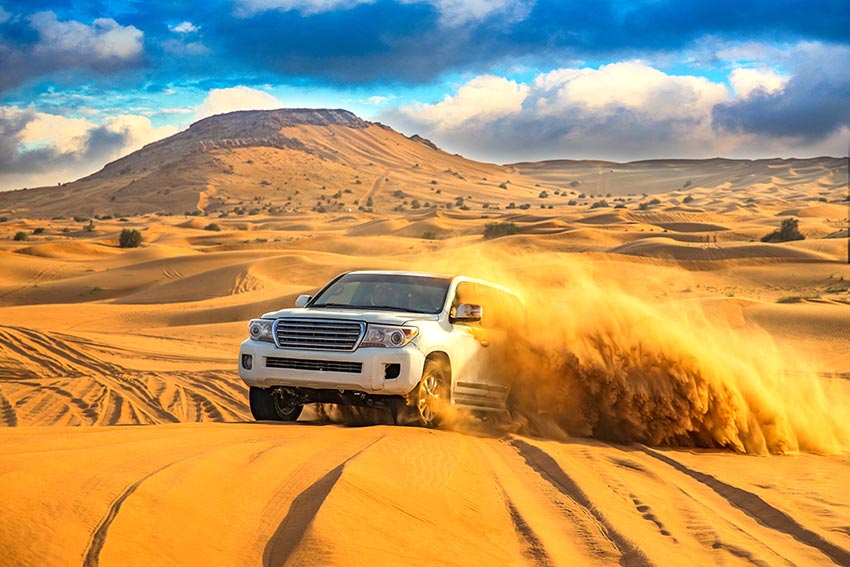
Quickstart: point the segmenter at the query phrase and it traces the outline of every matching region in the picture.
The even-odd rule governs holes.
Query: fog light
[[[253,359],[252,355],[248,354],[242,354],[241,358],[241,362],[242,366],[245,370],[251,370],[253,363]]]
[[[400,363],[389,363],[385,365],[385,379],[395,379],[399,377],[400,373]]]

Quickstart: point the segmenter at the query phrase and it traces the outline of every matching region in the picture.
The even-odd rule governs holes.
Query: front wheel
[[[433,360],[426,360],[421,380],[408,398],[407,411],[416,425],[432,428],[437,427],[440,423],[449,400],[449,390],[447,373],[441,364]]]
[[[254,387],[250,387],[249,394],[250,407],[252,415],[256,421],[296,421],[302,412],[303,406],[299,404],[288,404],[283,395],[276,393],[270,389],[265,389]]]

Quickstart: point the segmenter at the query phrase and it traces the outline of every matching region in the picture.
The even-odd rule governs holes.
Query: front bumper
[[[240,346],[239,375],[248,386],[264,388],[279,386],[321,389],[351,390],[386,395],[407,395],[421,379],[425,357],[412,343],[402,348],[360,348],[352,352],[282,349],[271,343],[247,339]],[[250,369],[248,365],[246,357],[250,357]]]

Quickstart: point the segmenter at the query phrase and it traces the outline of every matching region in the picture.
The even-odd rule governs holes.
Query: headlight
[[[418,335],[418,328],[414,327],[390,326],[368,324],[364,338],[360,344],[360,347],[378,347],[397,348],[405,346]]]
[[[254,340],[274,343],[272,328],[274,321],[262,319],[254,319],[250,321],[248,326],[250,338]]]

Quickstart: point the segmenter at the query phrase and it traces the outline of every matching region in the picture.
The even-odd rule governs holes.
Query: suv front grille
[[[357,362],[334,361],[273,357],[266,357],[266,367],[316,371],[351,373],[362,373],[362,363]]]
[[[285,318],[277,320],[274,327],[276,339],[279,347],[284,348],[314,350],[353,351],[359,343],[365,331],[365,323],[339,320],[317,319],[303,319]]]

